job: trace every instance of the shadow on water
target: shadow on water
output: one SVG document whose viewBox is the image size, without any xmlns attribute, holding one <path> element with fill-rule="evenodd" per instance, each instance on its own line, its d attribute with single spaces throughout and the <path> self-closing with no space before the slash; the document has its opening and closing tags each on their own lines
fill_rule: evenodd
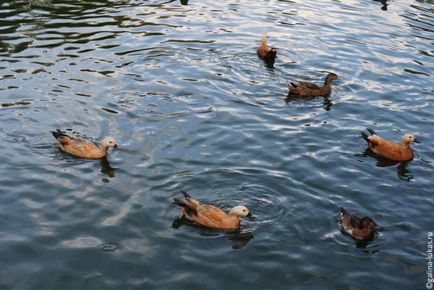
<svg viewBox="0 0 434 290">
<path fill-rule="evenodd" d="M 378 167 L 389 167 L 396 166 L 396 171 L 398 176 L 400 180 L 406 181 L 410 181 L 413 179 L 413 175 L 411 173 L 407 168 L 408 163 L 410 162 L 399 162 L 391 160 L 381 157 L 377 156 L 370 148 L 368 148 L 364 151 L 363 156 L 369 156 L 374 158 L 377 160 L 376 165 Z"/>
<path fill-rule="evenodd" d="M 244 231 L 239 230 L 228 231 L 224 231 L 216 229 L 210 229 L 194 223 L 182 216 L 182 217 L 178 218 L 173 221 L 172 226 L 174 229 L 178 229 L 182 226 L 185 225 L 200 229 L 199 235 L 210 236 L 219 235 L 222 233 L 224 233 L 232 243 L 232 249 L 237 250 L 242 248 L 248 244 L 248 242 L 254 238 L 253 233 L 249 231 L 244 230 Z"/>
<path fill-rule="evenodd" d="M 288 94 L 285 99 L 285 102 L 288 106 L 290 102 L 300 102 L 309 100 L 313 100 L 318 98 L 322 98 L 323 100 L 323 108 L 325 111 L 329 111 L 332 109 L 333 103 L 330 97 L 330 95 L 321 97 L 304 97 L 296 96 L 289 94 Z"/>
<path fill-rule="evenodd" d="M 181 5 L 188 5 L 188 0 L 180 0 Z"/>
</svg>

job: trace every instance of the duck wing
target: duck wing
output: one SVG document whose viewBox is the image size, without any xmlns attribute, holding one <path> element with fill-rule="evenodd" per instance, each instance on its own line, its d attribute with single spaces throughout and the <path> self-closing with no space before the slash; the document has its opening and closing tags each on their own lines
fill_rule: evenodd
<svg viewBox="0 0 434 290">
<path fill-rule="evenodd" d="M 183 190 L 182 192 L 186 200 L 182 200 L 178 198 L 174 198 L 175 203 L 181 206 L 184 214 L 186 218 L 199 224 L 204 226 L 216 228 L 222 228 L 226 221 L 227 215 L 224 211 L 219 208 L 212 205 L 207 204 L 203 204 L 193 198 L 187 193 Z"/>
<path fill-rule="evenodd" d="M 321 89 L 321 87 L 313 83 L 307 82 L 299 82 L 299 85 L 309 89 Z"/>
<path fill-rule="evenodd" d="M 287 83 L 290 90 L 295 90 L 299 89 L 306 90 L 306 89 L 313 90 L 317 90 L 322 88 L 313 83 L 306 82 L 294 81 L 289 80 Z"/>
<path fill-rule="evenodd" d="M 98 155 L 100 155 L 101 151 L 95 144 L 87 140 L 71 136 L 57 129 L 57 131 L 52 133 L 57 140 L 61 149 L 66 152 L 73 155 L 80 157 L 92 157 Z"/>
<path fill-rule="evenodd" d="M 350 226 L 354 228 L 358 228 L 360 224 L 360 219 L 355 216 L 352 215 L 342 207 L 341 210 L 341 221 L 344 226 L 345 227 L 346 227 Z"/>
</svg>

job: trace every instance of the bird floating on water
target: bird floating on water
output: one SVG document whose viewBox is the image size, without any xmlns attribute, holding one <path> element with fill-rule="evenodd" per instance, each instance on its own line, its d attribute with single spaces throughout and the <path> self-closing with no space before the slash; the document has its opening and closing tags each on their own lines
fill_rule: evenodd
<svg viewBox="0 0 434 290">
<path fill-rule="evenodd" d="M 367 131 L 370 135 L 364 132 L 361 132 L 362 138 L 366 140 L 371 151 L 377 155 L 385 158 L 390 160 L 399 162 L 408 161 L 412 160 L 414 155 L 410 145 L 412 142 L 418 143 L 414 134 L 405 134 L 402 138 L 402 143 L 398 144 L 387 140 L 383 138 L 376 134 L 373 130 L 368 128 Z"/>
<path fill-rule="evenodd" d="M 361 219 L 349 213 L 342 207 L 341 208 L 340 220 L 343 229 L 346 233 L 350 235 L 355 239 L 361 241 L 368 241 L 373 239 L 375 234 L 376 228 L 376 224 L 373 219 L 369 217 L 365 217 L 361 218 Z"/>
<path fill-rule="evenodd" d="M 331 82 L 339 77 L 334 73 L 329 73 L 326 78 L 322 87 L 310 82 L 288 81 L 289 96 L 290 95 L 304 97 L 324 96 L 328 96 L 331 92 Z"/>
<path fill-rule="evenodd" d="M 57 139 L 60 149 L 67 153 L 68 153 L 77 157 L 93 159 L 99 159 L 105 157 L 108 153 L 108 148 L 113 147 L 117 147 L 116 141 L 112 137 L 108 137 L 104 138 L 102 142 L 100 147 L 89 141 L 81 138 L 69 136 L 64 132 L 58 129 L 56 131 L 52 131 L 53 136 Z"/>
<path fill-rule="evenodd" d="M 272 47 L 267 44 L 267 36 L 264 32 L 261 36 L 261 44 L 257 49 L 257 54 L 259 58 L 266 60 L 274 60 L 276 57 L 277 52 L 275 48 Z"/>
<path fill-rule="evenodd" d="M 201 203 L 192 197 L 186 191 L 181 191 L 185 198 L 185 201 L 175 197 L 174 202 L 181 207 L 181 210 L 185 218 L 200 225 L 211 228 L 229 230 L 237 230 L 240 226 L 240 217 L 252 217 L 252 216 L 246 206 L 240 205 L 234 207 L 227 213 L 221 209 L 212 205 Z"/>
</svg>

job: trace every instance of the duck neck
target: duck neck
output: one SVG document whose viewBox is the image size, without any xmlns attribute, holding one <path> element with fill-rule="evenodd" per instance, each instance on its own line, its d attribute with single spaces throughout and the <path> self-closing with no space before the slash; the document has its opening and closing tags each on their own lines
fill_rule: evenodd
<svg viewBox="0 0 434 290">
<path fill-rule="evenodd" d="M 331 86 L 331 84 L 332 80 L 330 76 L 327 76 L 324 82 L 324 87 Z"/>
<path fill-rule="evenodd" d="M 100 148 L 102 151 L 107 152 L 108 152 L 108 148 L 110 147 L 101 145 Z"/>
<path fill-rule="evenodd" d="M 229 210 L 229 214 L 228 214 L 231 218 L 239 220 L 239 216 L 231 210 L 230 212 Z"/>
</svg>

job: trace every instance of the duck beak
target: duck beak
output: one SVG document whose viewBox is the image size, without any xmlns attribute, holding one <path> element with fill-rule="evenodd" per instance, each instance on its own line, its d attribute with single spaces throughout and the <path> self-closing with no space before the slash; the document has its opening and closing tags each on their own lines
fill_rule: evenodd
<svg viewBox="0 0 434 290">
<path fill-rule="evenodd" d="M 249 212 L 246 216 L 247 217 L 251 219 L 251 220 L 255 220 L 257 218 L 254 216 Z"/>
<path fill-rule="evenodd" d="M 119 146 L 116 144 L 112 147 L 117 148 Z"/>
<path fill-rule="evenodd" d="M 416 139 L 412 142 L 417 143 L 419 143 L 417 144 L 421 143 L 418 139 Z"/>
</svg>

